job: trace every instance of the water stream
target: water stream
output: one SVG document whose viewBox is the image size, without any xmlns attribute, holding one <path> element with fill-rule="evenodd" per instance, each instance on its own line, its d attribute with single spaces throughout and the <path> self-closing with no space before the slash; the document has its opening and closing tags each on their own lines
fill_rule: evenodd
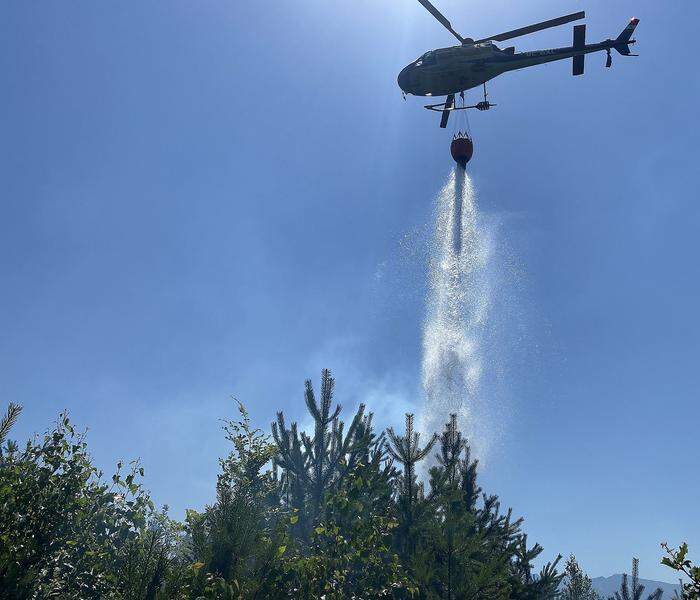
<svg viewBox="0 0 700 600">
<path fill-rule="evenodd" d="M 485 357 L 485 337 L 492 308 L 493 280 L 490 262 L 493 256 L 491 236 L 479 213 L 471 180 L 462 167 L 456 166 L 437 198 L 435 226 L 429 252 L 429 287 L 426 316 L 423 329 L 422 381 L 426 399 L 420 418 L 420 429 L 425 432 L 441 431 L 450 414 L 456 412 L 461 429 L 471 438 L 478 432 L 477 449 L 484 446 L 483 429 L 479 424 L 478 410 Z"/>
</svg>

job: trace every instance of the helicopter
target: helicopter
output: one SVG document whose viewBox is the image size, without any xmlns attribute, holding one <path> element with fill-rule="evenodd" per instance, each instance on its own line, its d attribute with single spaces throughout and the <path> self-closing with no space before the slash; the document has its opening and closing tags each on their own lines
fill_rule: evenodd
<svg viewBox="0 0 700 600">
<path fill-rule="evenodd" d="M 607 52 L 606 68 L 612 66 L 611 48 L 624 56 L 639 56 L 630 52 L 630 46 L 636 42 L 631 38 L 639 20 L 634 17 L 616 39 L 609 39 L 595 44 L 586 44 L 586 24 L 574 25 L 572 46 L 516 53 L 514 46 L 501 49 L 493 42 L 500 42 L 586 18 L 585 12 L 581 11 L 480 39 L 465 38 L 454 30 L 449 20 L 428 0 L 418 0 L 460 43 L 460 45 L 430 50 L 401 70 L 397 82 L 404 95 L 427 96 L 447 96 L 444 102 L 426 105 L 426 109 L 442 113 L 440 127 L 446 128 L 451 111 L 468 109 L 487 110 L 494 106 L 487 98 L 486 82 L 506 72 L 564 59 L 572 58 L 572 74 L 576 76 L 584 73 L 585 54 L 601 51 Z M 483 85 L 484 100 L 472 105 L 464 105 L 464 91 Z M 454 99 L 458 93 L 462 99 L 462 106 L 457 106 Z"/>
</svg>

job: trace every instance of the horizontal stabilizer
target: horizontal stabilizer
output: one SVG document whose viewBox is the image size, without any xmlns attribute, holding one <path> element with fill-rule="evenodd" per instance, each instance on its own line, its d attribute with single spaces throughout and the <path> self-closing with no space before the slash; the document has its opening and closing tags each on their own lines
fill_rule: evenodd
<svg viewBox="0 0 700 600">
<path fill-rule="evenodd" d="M 585 47 L 586 24 L 573 26 L 573 50 L 583 50 Z M 572 74 L 575 76 L 584 74 L 585 55 L 581 54 L 573 57 Z"/>
</svg>

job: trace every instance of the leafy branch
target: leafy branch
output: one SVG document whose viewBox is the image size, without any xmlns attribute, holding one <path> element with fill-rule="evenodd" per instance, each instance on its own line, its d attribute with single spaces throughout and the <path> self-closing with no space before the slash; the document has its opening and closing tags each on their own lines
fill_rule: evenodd
<svg viewBox="0 0 700 600">
<path fill-rule="evenodd" d="M 696 600 L 700 599 L 700 567 L 693 565 L 691 561 L 687 559 L 688 547 L 687 543 L 682 543 L 678 550 L 671 549 L 665 541 L 661 545 L 668 555 L 662 558 L 661 563 L 683 574 L 690 579 L 690 583 L 683 583 L 681 599 L 686 600 Z"/>
</svg>

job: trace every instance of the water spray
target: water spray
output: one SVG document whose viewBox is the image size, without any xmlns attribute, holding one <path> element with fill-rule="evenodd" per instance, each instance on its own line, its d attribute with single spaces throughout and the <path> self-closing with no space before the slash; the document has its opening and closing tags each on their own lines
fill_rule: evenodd
<svg viewBox="0 0 700 600">
<path fill-rule="evenodd" d="M 471 437 L 475 430 L 475 408 L 480 390 L 484 357 L 483 342 L 491 306 L 492 288 L 488 267 L 491 254 L 489 235 L 480 222 L 471 181 L 464 168 L 456 166 L 446 184 L 438 196 L 434 237 L 430 249 L 428 310 L 423 329 L 423 351 L 422 376 L 426 400 L 421 426 L 424 431 L 440 431 L 450 413 L 456 413 L 462 429 Z M 480 439 L 476 445 L 483 447 L 483 432 L 480 427 Z"/>
</svg>

